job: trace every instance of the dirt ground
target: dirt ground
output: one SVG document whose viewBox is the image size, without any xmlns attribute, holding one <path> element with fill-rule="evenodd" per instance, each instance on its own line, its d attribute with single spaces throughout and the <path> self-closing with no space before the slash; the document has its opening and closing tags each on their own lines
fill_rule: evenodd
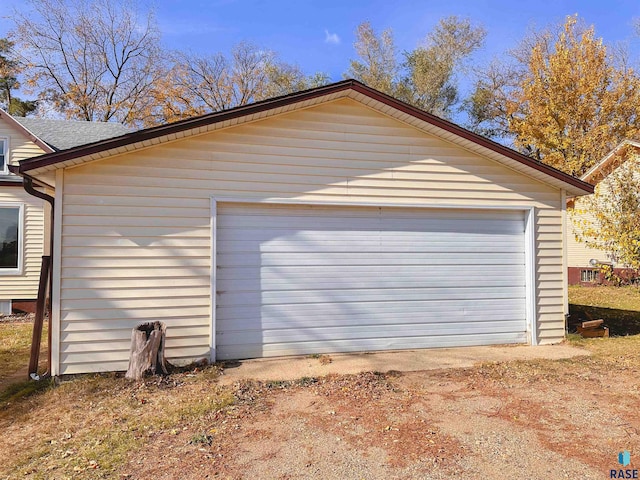
<svg viewBox="0 0 640 480">
<path fill-rule="evenodd" d="M 161 378 L 153 376 L 140 383 L 130 382 L 117 374 L 86 375 L 65 379 L 55 387 L 52 381 L 22 383 L 0 393 L 0 479 L 317 479 L 444 479 L 457 478 L 491 480 L 501 478 L 550 479 L 610 479 L 610 470 L 618 468 L 617 453 L 624 450 L 631 452 L 631 469 L 640 467 L 640 336 L 571 341 L 573 345 L 589 349 L 592 355 L 559 360 L 518 360 L 479 364 L 472 367 L 421 371 L 330 375 L 287 381 L 262 382 L 245 380 L 229 383 L 221 381 L 219 366 L 194 366 Z M 309 359 L 321 365 L 332 365 L 330 356 Z"/>
<path fill-rule="evenodd" d="M 640 373 L 635 362 L 604 363 L 588 358 L 566 361 L 509 362 L 472 368 L 422 372 L 336 376 L 292 382 L 238 383 L 233 386 L 237 402 L 213 415 L 207 430 L 194 440 L 192 431 L 163 431 L 147 441 L 143 456 L 132 457 L 120 472 L 123 478 L 147 479 L 199 478 L 320 479 L 459 478 L 596 479 L 609 478 L 609 470 L 617 468 L 617 452 L 627 449 L 632 455 L 631 469 L 640 464 L 633 456 L 640 451 Z"/>
</svg>

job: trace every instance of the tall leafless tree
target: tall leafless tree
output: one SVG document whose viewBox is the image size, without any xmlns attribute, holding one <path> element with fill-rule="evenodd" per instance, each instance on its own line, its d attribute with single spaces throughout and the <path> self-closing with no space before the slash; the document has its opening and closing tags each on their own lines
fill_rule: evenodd
<svg viewBox="0 0 640 480">
<path fill-rule="evenodd" d="M 164 64 L 159 41 L 160 35 L 152 12 L 141 14 L 133 1 L 123 0 L 30 0 L 27 9 L 16 10 L 12 17 L 15 25 L 11 35 L 23 65 L 27 86 L 69 118 L 93 121 L 107 121 L 116 120 L 125 124 L 137 124 L 142 121 L 152 98 L 149 94 L 155 82 L 163 76 Z"/>
</svg>

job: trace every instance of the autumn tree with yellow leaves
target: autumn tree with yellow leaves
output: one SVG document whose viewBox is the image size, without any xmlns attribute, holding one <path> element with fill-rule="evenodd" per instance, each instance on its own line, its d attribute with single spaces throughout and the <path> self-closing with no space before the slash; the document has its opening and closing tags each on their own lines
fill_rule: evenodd
<svg viewBox="0 0 640 480">
<path fill-rule="evenodd" d="M 536 159 L 572 175 L 582 175 L 610 150 L 624 139 L 634 137 L 640 130 L 640 77 L 595 35 L 594 27 L 584 27 L 576 16 L 569 16 L 559 30 L 532 34 L 511 55 L 511 63 L 495 63 L 481 74 L 471 101 L 468 106 L 474 120 L 473 127 L 483 133 L 490 133 L 497 137 L 512 138 L 514 146 Z"/>
</svg>

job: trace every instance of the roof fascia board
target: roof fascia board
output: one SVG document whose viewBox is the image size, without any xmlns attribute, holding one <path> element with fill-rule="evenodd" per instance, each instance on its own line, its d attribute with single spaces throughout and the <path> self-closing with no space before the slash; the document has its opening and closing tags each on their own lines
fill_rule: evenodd
<svg viewBox="0 0 640 480">
<path fill-rule="evenodd" d="M 586 173 L 580 177 L 582 181 L 587 181 L 596 174 L 607 165 L 613 159 L 620 149 L 626 146 L 630 146 L 640 150 L 640 142 L 635 141 L 626 139 L 619 144 L 604 157 L 595 165 L 590 169 Z"/>
</svg>

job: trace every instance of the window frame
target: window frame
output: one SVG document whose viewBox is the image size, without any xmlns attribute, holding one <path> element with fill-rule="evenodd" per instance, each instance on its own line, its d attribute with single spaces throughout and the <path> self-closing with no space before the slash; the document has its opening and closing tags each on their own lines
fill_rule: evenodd
<svg viewBox="0 0 640 480">
<path fill-rule="evenodd" d="M 580 276 L 581 274 L 581 283 L 598 283 L 600 278 L 600 273 L 598 269 L 589 268 L 587 269 L 581 269 Z"/>
<path fill-rule="evenodd" d="M 24 203 L 6 203 L 0 202 L 0 208 L 12 208 L 18 210 L 18 259 L 16 268 L 8 268 L 0 267 L 0 276 L 20 275 L 23 273 L 24 255 Z"/>
<path fill-rule="evenodd" d="M 2 168 L 0 168 L 0 174 L 8 174 L 10 173 L 8 169 L 9 163 L 9 137 L 5 136 L 0 136 L 0 141 L 4 143 L 4 152 L 2 152 L 4 155 L 4 164 Z"/>
</svg>

